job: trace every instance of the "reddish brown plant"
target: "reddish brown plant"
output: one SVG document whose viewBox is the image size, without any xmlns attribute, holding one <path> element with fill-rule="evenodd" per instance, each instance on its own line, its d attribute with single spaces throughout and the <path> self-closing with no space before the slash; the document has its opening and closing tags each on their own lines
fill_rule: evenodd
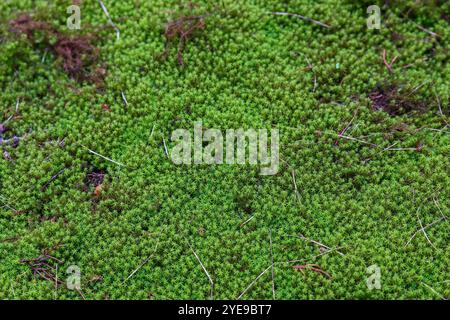
<svg viewBox="0 0 450 320">
<path fill-rule="evenodd" d="M 22 14 L 17 18 L 10 21 L 11 31 L 13 32 L 26 34 L 28 40 L 35 45 L 42 45 L 56 56 L 60 62 L 65 72 L 71 77 L 79 81 L 86 80 L 98 83 L 100 78 L 103 79 L 105 72 L 101 73 L 97 72 L 98 68 L 92 73 L 88 71 L 94 66 L 98 59 L 99 55 L 99 50 L 92 45 L 93 36 L 68 36 L 60 32 L 56 29 L 46 22 L 38 21 L 28 14 Z M 42 40 L 37 40 L 36 33 L 39 32 L 43 33 Z"/>
<path fill-rule="evenodd" d="M 189 16 L 183 16 L 177 19 L 172 21 L 167 24 L 165 30 L 164 35 L 166 39 L 165 50 L 162 56 L 166 57 L 170 49 L 172 43 L 178 40 L 177 59 L 180 66 L 184 66 L 183 54 L 187 41 L 197 35 L 198 31 L 205 29 L 205 19 L 206 15 L 197 16 L 193 15 Z"/>
<path fill-rule="evenodd" d="M 322 275 L 325 276 L 330 279 L 332 278 L 330 274 L 321 269 L 321 268 L 319 265 L 315 264 L 308 264 L 304 265 L 296 265 L 292 267 L 295 269 L 303 272 L 303 270 L 310 270 L 317 273 Z"/>
</svg>

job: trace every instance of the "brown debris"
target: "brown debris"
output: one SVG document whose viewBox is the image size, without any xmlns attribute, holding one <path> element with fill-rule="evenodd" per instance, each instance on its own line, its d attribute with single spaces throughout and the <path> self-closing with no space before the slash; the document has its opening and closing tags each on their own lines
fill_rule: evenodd
<svg viewBox="0 0 450 320">
<path fill-rule="evenodd" d="M 162 55 L 163 57 L 167 57 L 172 43 L 178 40 L 177 61 L 180 66 L 184 66 L 183 54 L 186 44 L 188 40 L 194 37 L 200 31 L 205 29 L 205 17 L 208 15 L 190 15 L 188 16 L 182 16 L 179 18 L 169 22 L 166 26 L 165 30 L 164 35 L 166 39 L 165 49 Z M 192 5 L 188 8 L 192 11 L 193 7 Z"/>
<path fill-rule="evenodd" d="M 55 55 L 60 61 L 65 72 L 71 77 L 78 81 L 88 80 L 96 83 L 104 78 L 105 72 L 98 72 L 98 68 L 90 74 L 89 69 L 95 65 L 99 56 L 99 50 L 92 45 L 93 36 L 68 36 L 63 34 L 46 22 L 38 21 L 28 14 L 22 14 L 17 18 L 10 21 L 11 32 L 21 33 L 26 34 L 28 40 L 35 45 L 41 44 Z M 36 35 L 37 31 L 43 33 L 43 39 L 41 43 L 37 42 Z"/>
<path fill-rule="evenodd" d="M 58 277 L 57 270 L 58 265 L 62 265 L 64 262 L 56 258 L 50 254 L 52 251 L 56 250 L 62 246 L 60 243 L 52 248 L 43 250 L 43 253 L 36 258 L 26 259 L 19 260 L 23 264 L 29 266 L 34 276 L 51 282 L 58 288 L 66 283 Z M 76 290 L 85 301 L 85 298 L 81 290 L 77 289 Z"/>
<path fill-rule="evenodd" d="M 103 276 L 99 275 L 94 275 L 94 277 L 93 275 L 89 281 L 90 282 L 96 283 L 98 282 L 102 282 L 103 280 Z"/>
<path fill-rule="evenodd" d="M 85 183 L 87 186 L 92 185 L 95 187 L 96 187 L 100 186 L 103 182 L 105 174 L 103 171 L 93 171 L 87 175 L 85 181 Z"/>
<path fill-rule="evenodd" d="M 442 20 L 443 19 L 449 23 L 450 23 L 450 13 L 448 14 L 442 13 L 441 18 L 442 16 Z"/>
<path fill-rule="evenodd" d="M 391 33 L 391 39 L 394 41 L 400 41 L 404 40 L 404 36 L 399 33 L 398 33 L 394 31 L 394 32 Z"/>
<path fill-rule="evenodd" d="M 18 32 L 26 34 L 28 39 L 33 39 L 36 30 L 40 30 L 52 32 L 53 30 L 49 24 L 45 22 L 36 21 L 28 14 L 22 14 L 17 18 L 10 21 L 11 31 L 14 32 Z"/>
<path fill-rule="evenodd" d="M 21 263 L 29 266 L 32 271 L 34 276 L 50 281 L 57 286 L 63 285 L 63 281 L 57 278 L 56 273 L 56 269 L 55 264 L 62 264 L 62 261 L 50 255 L 49 250 L 44 250 L 43 254 L 35 258 L 27 259 L 23 259 L 20 261 Z"/>
<path fill-rule="evenodd" d="M 323 270 L 319 265 L 315 264 L 308 264 L 304 265 L 296 265 L 291 268 L 301 271 L 303 274 L 303 270 L 310 270 L 317 273 L 322 275 L 330 279 L 332 279 L 332 276 L 328 273 Z"/>
<path fill-rule="evenodd" d="M 54 45 L 53 49 L 55 53 L 62 61 L 64 71 L 73 78 L 78 79 L 86 79 L 87 77 L 85 74 L 87 66 L 93 64 L 98 59 L 99 51 L 91 45 L 91 38 L 82 36 L 74 38 L 70 38 L 65 36 L 60 36 L 58 42 Z"/>
<path fill-rule="evenodd" d="M 101 194 L 102 190 L 102 186 L 101 184 L 97 186 L 96 186 L 94 190 L 94 193 L 95 197 L 99 197 Z"/>
<path fill-rule="evenodd" d="M 382 55 L 383 62 L 386 67 L 390 73 L 393 73 L 393 66 L 395 62 L 398 58 L 398 56 L 395 56 L 389 63 L 386 56 L 387 54 L 385 49 L 384 48 Z"/>
<path fill-rule="evenodd" d="M 397 86 L 392 84 L 387 84 L 389 85 L 379 86 L 373 90 L 369 95 L 369 97 L 372 102 L 373 109 L 377 111 L 379 110 L 383 110 L 392 116 L 396 116 L 405 114 L 414 111 L 425 112 L 428 108 L 426 102 L 415 99 L 414 92 L 408 94 L 401 91 Z"/>
</svg>

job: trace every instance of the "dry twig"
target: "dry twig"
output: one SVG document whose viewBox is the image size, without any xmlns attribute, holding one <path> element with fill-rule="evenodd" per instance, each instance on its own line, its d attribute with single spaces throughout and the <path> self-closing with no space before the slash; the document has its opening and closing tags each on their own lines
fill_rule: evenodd
<svg viewBox="0 0 450 320">
<path fill-rule="evenodd" d="M 116 32 L 117 41 L 118 40 L 120 40 L 120 31 L 117 26 L 116 26 L 112 20 L 110 15 L 106 7 L 102 1 L 103 0 L 98 0 L 99 3 L 106 16 L 107 16 L 108 22 L 113 28 Z"/>
<path fill-rule="evenodd" d="M 390 73 L 393 73 L 393 65 L 397 59 L 399 57 L 397 56 L 396 56 L 392 59 L 390 63 L 387 62 L 386 54 L 386 50 L 384 48 L 382 56 L 383 60 L 383 61 L 386 67 Z"/>
<path fill-rule="evenodd" d="M 121 163 L 104 156 L 84 146 L 82 147 L 84 147 L 91 153 L 100 157 L 108 161 L 118 165 L 120 166 L 124 166 L 125 168 L 125 165 Z"/>
<path fill-rule="evenodd" d="M 214 299 L 214 283 L 210 275 L 203 264 L 199 257 L 190 244 L 189 242 L 188 244 L 194 255 L 200 264 L 203 270 L 207 276 L 211 285 L 211 299 Z"/>
<path fill-rule="evenodd" d="M 438 296 L 443 300 L 448 300 L 448 299 L 444 297 L 444 296 L 439 293 L 433 288 L 427 284 L 423 282 L 420 283 L 429 289 L 429 290 Z"/>
<path fill-rule="evenodd" d="M 324 244 L 309 238 L 305 237 L 304 235 L 300 234 L 299 237 L 303 240 L 308 241 L 319 246 L 319 247 L 324 248 L 328 250 L 332 250 L 332 248 Z M 345 254 L 337 250 L 335 251 L 342 256 L 345 256 Z"/>
<path fill-rule="evenodd" d="M 331 28 L 331 26 L 329 25 L 314 19 L 298 14 L 291 13 L 285 12 L 270 12 L 270 14 L 281 16 L 289 16 L 298 18 L 303 20 L 308 21 L 323 27 L 327 28 Z"/>
<path fill-rule="evenodd" d="M 151 259 L 156 252 L 160 241 L 160 239 L 159 238 L 152 253 L 144 260 L 142 262 L 125 280 L 121 283 L 123 284 L 132 277 Z"/>
<path fill-rule="evenodd" d="M 269 231 L 270 245 L 271 263 L 272 271 L 271 269 L 272 275 L 272 292 L 273 298 L 275 301 L 276 297 L 275 290 L 274 271 L 274 263 L 273 258 L 272 241 L 272 230 L 271 227 Z"/>
</svg>

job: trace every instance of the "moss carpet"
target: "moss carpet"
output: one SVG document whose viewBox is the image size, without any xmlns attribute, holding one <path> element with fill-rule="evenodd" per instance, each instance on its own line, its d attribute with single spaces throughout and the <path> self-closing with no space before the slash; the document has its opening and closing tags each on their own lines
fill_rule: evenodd
<svg viewBox="0 0 450 320">
<path fill-rule="evenodd" d="M 450 89 L 450 1 L 326 1 L 236 0 L 186 2 L 159 0 L 103 1 L 115 27 L 110 24 L 98 1 L 73 1 L 81 10 L 81 29 L 67 29 L 69 1 L 2 0 L 0 6 L 0 299 L 438 299 L 449 297 L 450 131 L 448 124 Z M 199 119 L 205 128 L 279 129 L 280 136 L 280 165 L 277 175 L 261 176 L 255 165 L 175 165 L 165 153 L 174 146 L 169 134 L 179 128 L 191 129 Z M 381 29 L 367 29 L 367 6 L 377 3 L 381 9 Z M 70 265 L 79 271 L 80 289 L 71 291 L 66 282 Z M 378 270 L 380 289 L 366 286 L 374 270 Z M 271 12 L 297 13 L 312 20 Z"/>
</svg>

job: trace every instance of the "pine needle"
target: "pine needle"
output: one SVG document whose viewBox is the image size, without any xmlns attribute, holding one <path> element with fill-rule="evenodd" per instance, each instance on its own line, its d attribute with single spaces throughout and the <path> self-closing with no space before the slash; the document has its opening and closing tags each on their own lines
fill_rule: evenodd
<svg viewBox="0 0 450 320">
<path fill-rule="evenodd" d="M 102 1 L 103 0 L 98 0 L 99 3 L 108 19 L 108 23 L 111 25 L 116 32 L 117 41 L 118 40 L 120 40 L 120 31 L 117 26 L 116 26 L 112 20 L 110 15 L 106 7 Z"/>
<path fill-rule="evenodd" d="M 117 165 L 126 167 L 125 165 L 121 163 L 104 156 L 84 146 L 83 147 L 87 148 L 89 152 L 102 158 Z"/>
<path fill-rule="evenodd" d="M 303 20 L 308 21 L 323 27 L 327 28 L 331 28 L 331 26 L 317 20 L 297 14 L 285 12 L 270 12 L 270 14 L 281 16 L 289 16 L 298 18 Z"/>
<path fill-rule="evenodd" d="M 271 227 L 269 231 L 270 247 L 271 262 L 272 284 L 272 292 L 273 298 L 275 301 L 276 297 L 275 290 L 274 271 L 274 265 L 272 243 L 272 231 Z"/>
<path fill-rule="evenodd" d="M 210 275 L 203 264 L 199 257 L 192 247 L 188 241 L 188 244 L 194 255 L 200 264 L 203 270 L 207 276 L 211 285 L 211 298 L 213 301 L 214 297 L 214 283 Z"/>
</svg>

